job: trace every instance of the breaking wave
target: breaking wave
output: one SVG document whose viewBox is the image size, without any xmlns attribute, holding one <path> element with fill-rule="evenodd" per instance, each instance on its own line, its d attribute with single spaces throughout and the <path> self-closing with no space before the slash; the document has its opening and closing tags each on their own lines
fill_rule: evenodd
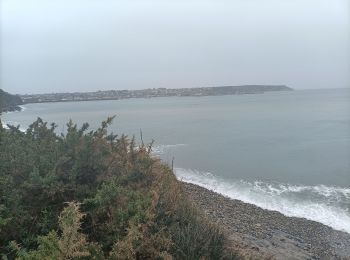
<svg viewBox="0 0 350 260">
<path fill-rule="evenodd" d="M 18 112 L 22 112 L 28 109 L 26 108 L 28 107 L 26 107 L 22 105 L 18 106 L 21 108 L 21 111 L 16 111 Z"/>
<path fill-rule="evenodd" d="M 28 109 L 26 108 L 28 107 L 26 107 L 22 105 L 17 106 L 21 108 L 21 110 L 7 111 L 2 113 L 6 114 L 10 114 L 15 113 L 22 112 Z"/>
<path fill-rule="evenodd" d="M 322 223 L 335 229 L 350 233 L 350 188 L 321 185 L 310 186 L 306 185 L 296 185 L 273 182 L 254 181 L 250 182 L 242 180 L 234 181 L 228 181 L 220 178 L 208 172 L 204 172 L 180 168 L 175 168 L 175 173 L 177 178 L 185 182 L 192 183 L 214 191 L 233 199 L 237 199 L 247 203 L 253 204 L 265 209 L 277 211 L 287 216 L 304 218 Z"/>
<path fill-rule="evenodd" d="M 8 125 L 14 126 L 16 127 L 21 124 L 17 123 L 19 122 L 11 121 L 2 122 L 4 121 L 0 122 L 2 123 L 3 128 L 8 129 L 9 129 Z M 19 130 L 22 132 L 25 132 L 26 130 L 26 128 L 20 126 Z"/>
<path fill-rule="evenodd" d="M 8 125 L 15 126 L 17 126 L 21 124 L 15 121 L 1 121 L 3 128 L 7 129 L 9 128 Z M 22 112 L 28 109 L 26 108 L 28 107 L 26 107 L 22 105 L 20 105 L 21 110 L 19 111 L 15 110 L 17 111 L 12 111 L 4 112 L 4 114 L 8 114 Z M 26 130 L 24 127 L 20 127 L 19 130 L 23 132 L 27 131 Z"/>
<path fill-rule="evenodd" d="M 168 144 L 166 145 L 157 145 L 152 148 L 152 150 L 153 154 L 158 155 L 160 155 L 172 150 L 173 149 L 175 149 L 179 147 L 186 146 L 186 144 Z"/>
</svg>

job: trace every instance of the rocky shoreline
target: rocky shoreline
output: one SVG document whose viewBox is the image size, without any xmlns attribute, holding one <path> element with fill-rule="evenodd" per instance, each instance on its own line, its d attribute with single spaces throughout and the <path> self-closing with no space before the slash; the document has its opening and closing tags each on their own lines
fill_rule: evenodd
<svg viewBox="0 0 350 260">
<path fill-rule="evenodd" d="M 245 203 L 241 201 L 228 198 L 222 195 L 193 184 L 185 183 L 181 183 L 185 192 L 197 207 L 203 210 L 209 220 L 216 223 L 223 229 L 227 236 L 231 247 L 244 255 L 259 259 L 263 258 L 274 259 L 350 259 L 350 234 L 341 231 L 337 231 L 320 223 L 301 218 L 292 217 L 288 217 L 278 212 L 274 211 L 265 210 L 254 205 Z"/>
<path fill-rule="evenodd" d="M 14 112 L 18 112 L 22 111 L 22 108 L 21 107 L 16 105 L 17 106 L 11 106 L 0 109 L 0 116 L 1 114 L 1 113 Z"/>
</svg>

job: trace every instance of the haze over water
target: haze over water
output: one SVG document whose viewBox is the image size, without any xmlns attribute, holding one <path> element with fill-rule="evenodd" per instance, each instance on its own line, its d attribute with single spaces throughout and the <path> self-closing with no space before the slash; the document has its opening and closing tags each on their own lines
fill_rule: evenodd
<svg viewBox="0 0 350 260">
<path fill-rule="evenodd" d="M 54 92 L 94 91 L 108 89 L 136 89 L 165 87 L 169 88 L 182 87 L 257 84 L 285 84 L 296 89 L 349 87 L 350 83 L 349 73 L 350 65 L 349 0 L 266 0 L 262 1 L 232 0 L 106 0 L 102 1 L 94 0 L 1 0 L 0 6 L 0 85 L 6 92 L 23 94 Z"/>
<path fill-rule="evenodd" d="M 59 124 L 58 132 L 64 131 L 66 122 L 71 118 L 79 124 L 89 122 L 92 128 L 96 128 L 107 116 L 116 115 L 115 123 L 110 127 L 113 132 L 139 136 L 140 128 L 146 141 L 155 140 L 154 153 L 160 155 L 163 160 L 170 163 L 173 157 L 177 176 L 184 181 L 195 183 L 235 198 L 272 210 L 277 210 L 287 215 L 309 218 L 350 233 L 350 109 L 349 105 L 350 89 L 335 89 L 331 90 L 310 90 L 287 92 L 268 93 L 261 95 L 248 95 L 205 97 L 183 97 L 64 103 L 28 104 L 22 112 L 9 113 L 2 115 L 2 121 L 26 127 L 39 116 L 45 120 Z"/>
</svg>

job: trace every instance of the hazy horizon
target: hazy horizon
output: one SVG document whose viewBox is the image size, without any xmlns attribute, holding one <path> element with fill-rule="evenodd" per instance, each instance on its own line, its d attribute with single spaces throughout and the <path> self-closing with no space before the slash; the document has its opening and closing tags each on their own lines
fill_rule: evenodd
<svg viewBox="0 0 350 260">
<path fill-rule="evenodd" d="M 286 85 L 295 89 L 346 88 L 350 86 L 350 29 L 349 0 L 328 1 L 324 0 L 288 0 L 284 1 L 272 0 L 257 1 L 253 0 L 220 1 L 198 0 L 152 0 L 148 1 L 134 0 L 111 1 L 81 0 L 70 1 L 18 0 L 1 0 L 0 5 L 0 24 L 1 28 L 0 49 L 0 87 L 6 91 L 19 94 L 65 92 L 84 92 L 115 89 L 177 88 L 259 84 Z"/>
<path fill-rule="evenodd" d="M 69 93 L 85 93 L 102 91 L 106 91 L 117 90 L 117 91 L 122 90 L 130 90 L 128 91 L 136 90 L 153 89 L 151 88 L 144 88 L 124 89 L 120 88 L 118 89 L 103 89 L 91 90 L 87 90 L 73 91 L 75 90 L 69 91 L 54 91 L 38 92 L 34 92 L 16 93 L 12 92 L 9 94 L 20 95 L 34 95 L 39 94 L 37 95 L 44 94 L 50 94 Z M 338 88 L 303 88 L 293 89 L 293 91 L 306 91 L 310 90 L 314 91 L 321 90 L 333 90 L 350 89 L 349 87 L 340 87 Z M 243 84 L 241 85 L 231 85 L 234 86 L 242 86 L 247 85 L 248 87 L 248 84 Z M 224 87 L 222 86 L 205 86 L 208 87 Z M 189 88 L 198 88 L 196 87 L 186 87 Z M 176 89 L 176 87 L 172 88 L 170 89 Z M 184 88 L 182 87 L 177 87 L 180 88 Z M 259 84 L 254 84 L 257 85 Z M 224 85 L 227 86 L 229 85 Z"/>
</svg>

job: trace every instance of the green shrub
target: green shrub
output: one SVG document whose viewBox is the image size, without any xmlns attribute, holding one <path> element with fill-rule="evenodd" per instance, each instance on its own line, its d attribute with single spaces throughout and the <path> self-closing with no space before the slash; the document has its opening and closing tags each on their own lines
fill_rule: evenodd
<svg viewBox="0 0 350 260">
<path fill-rule="evenodd" d="M 55 132 L 55 124 L 49 125 L 39 118 L 24 134 L 15 127 L 5 130 L 0 125 L 0 251 L 3 258 L 36 259 L 222 259 L 226 257 L 223 234 L 217 227 L 209 223 L 199 211 L 193 207 L 184 194 L 172 171 L 157 158 L 151 157 L 151 146 L 140 145 L 136 147 L 134 138 L 129 139 L 124 135 L 107 134 L 107 128 L 114 118 L 109 118 L 95 131 L 88 132 L 88 123 L 79 128 L 70 121 L 67 125 L 67 134 L 58 136 Z"/>
</svg>

